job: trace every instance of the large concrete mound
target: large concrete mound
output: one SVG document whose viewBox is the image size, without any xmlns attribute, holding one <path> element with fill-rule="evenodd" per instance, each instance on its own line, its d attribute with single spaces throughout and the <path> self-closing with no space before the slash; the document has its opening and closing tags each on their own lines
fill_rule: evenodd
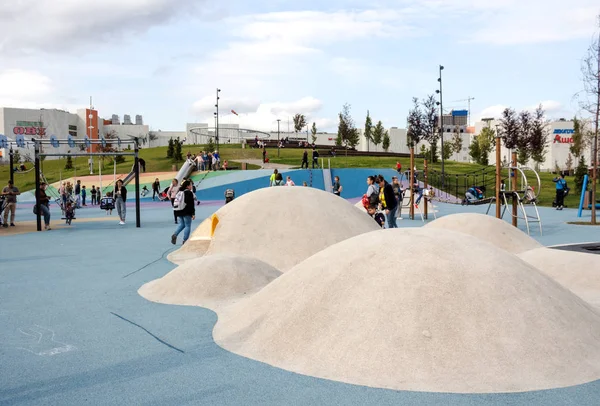
<svg viewBox="0 0 600 406">
<path fill-rule="evenodd" d="M 232 352 L 298 373 L 361 385 L 402 390 L 453 392 L 514 392 L 569 386 L 600 379 L 600 316 L 578 297 L 515 256 L 475 238 L 446 230 L 430 229 L 386 230 L 357 236 L 321 251 L 284 274 L 249 299 L 224 309 L 214 330 L 215 342 Z"/>
<path fill-rule="evenodd" d="M 495 246 L 511 253 L 515 254 L 542 247 L 542 245 L 523 232 L 504 221 L 491 216 L 474 213 L 462 213 L 441 217 L 426 225 L 427 228 L 446 229 L 473 236 L 490 243 Z"/>
<path fill-rule="evenodd" d="M 570 290 L 600 311 L 600 255 L 545 248 L 539 248 L 519 254 L 519 257 Z"/>
<path fill-rule="evenodd" d="M 216 212 L 219 221 L 205 255 L 228 253 L 257 258 L 284 272 L 305 259 L 331 245 L 357 235 L 379 229 L 378 225 L 369 217 L 356 210 L 352 204 L 330 193 L 311 188 L 297 187 L 271 187 L 257 190 L 239 197 Z"/>
<path fill-rule="evenodd" d="M 224 254 L 204 257 L 187 261 L 160 279 L 147 283 L 139 289 L 138 294 L 151 301 L 168 304 L 200 306 L 215 310 L 220 307 L 248 297 L 258 291 L 282 274 L 279 271 L 267 264 L 257 259 Z"/>
</svg>

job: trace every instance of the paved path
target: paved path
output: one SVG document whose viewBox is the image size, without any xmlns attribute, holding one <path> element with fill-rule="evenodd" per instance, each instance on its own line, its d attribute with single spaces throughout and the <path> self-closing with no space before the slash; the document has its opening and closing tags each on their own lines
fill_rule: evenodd
<svg viewBox="0 0 600 406">
<path fill-rule="evenodd" d="M 76 222 L 69 228 L 0 238 L 0 405 L 103 405 L 108 404 L 141 405 L 403 405 L 599 405 L 600 381 L 569 388 L 524 393 L 471 395 L 391 391 L 344 384 L 295 374 L 235 355 L 218 347 L 211 338 L 216 316 L 212 311 L 196 307 L 164 305 L 148 302 L 136 293 L 144 283 L 164 275 L 175 267 L 164 258 L 173 248 L 168 239 L 174 228 L 170 207 L 164 203 L 142 205 L 142 229 L 133 228 L 133 218 L 125 227 L 106 221 Z M 576 240 L 577 236 L 568 236 L 558 223 L 550 219 L 547 239 Z M 200 205 L 195 226 L 217 209 L 217 205 Z M 98 217 L 96 210 L 80 210 L 78 217 Z M 18 211 L 18 219 L 31 214 L 30 206 Z M 439 208 L 444 214 L 461 206 L 447 205 Z M 401 226 L 418 226 L 420 221 L 401 221 Z M 573 214 L 566 211 L 555 213 L 564 216 Z"/>
<path fill-rule="evenodd" d="M 294 166 L 282 164 L 272 163 L 271 162 L 263 164 L 262 160 L 258 159 L 241 159 L 243 160 L 236 159 L 236 162 L 238 162 L 250 164 L 259 166 L 263 169 L 289 169 L 294 168 Z"/>
</svg>

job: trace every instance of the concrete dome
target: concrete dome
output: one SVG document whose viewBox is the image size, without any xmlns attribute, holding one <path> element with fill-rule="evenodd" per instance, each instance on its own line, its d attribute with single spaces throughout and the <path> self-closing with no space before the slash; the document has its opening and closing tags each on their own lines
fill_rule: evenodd
<svg viewBox="0 0 600 406">
<path fill-rule="evenodd" d="M 215 310 L 220 307 L 250 296 L 258 291 L 282 274 L 279 271 L 258 259 L 222 254 L 199 258 L 187 261 L 163 277 L 146 284 L 139 289 L 138 294 L 151 301 L 168 304 L 201 306 Z"/>
<path fill-rule="evenodd" d="M 515 256 L 473 237 L 437 228 L 386 230 L 360 235 L 332 246 L 309 258 L 275 280 L 253 296 L 221 311 L 214 333 L 215 342 L 232 352 L 298 373 L 360 385 L 401 390 L 453 392 L 518 392 L 576 385 L 600 378 L 600 316 L 578 297 Z"/>
<path fill-rule="evenodd" d="M 354 208 L 352 204 L 330 193 L 311 188 L 301 187 L 272 187 L 257 190 L 239 197 L 216 212 L 219 221 L 212 238 L 208 236 L 204 222 L 190 238 L 191 244 L 168 258 L 172 259 L 185 253 L 187 259 L 193 256 L 195 250 L 198 256 L 225 253 L 257 258 L 284 272 L 310 256 L 331 245 L 357 235 L 380 229 L 374 220 Z"/>
<path fill-rule="evenodd" d="M 462 213 L 441 217 L 426 225 L 427 228 L 444 229 L 455 231 L 475 237 L 488 242 L 495 246 L 511 253 L 516 254 L 533 249 L 542 247 L 542 245 L 520 230 L 514 227 L 505 221 L 496 218 L 492 216 L 473 213 Z"/>
</svg>

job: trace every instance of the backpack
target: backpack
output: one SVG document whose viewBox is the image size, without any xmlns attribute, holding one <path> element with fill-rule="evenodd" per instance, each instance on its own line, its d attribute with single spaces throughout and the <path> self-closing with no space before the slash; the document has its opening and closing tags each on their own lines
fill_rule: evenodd
<svg viewBox="0 0 600 406">
<path fill-rule="evenodd" d="M 182 191 L 178 191 L 174 200 L 174 211 L 180 211 L 184 210 L 186 206 L 185 197 L 185 191 L 181 190 Z"/>
<path fill-rule="evenodd" d="M 369 200 L 369 204 L 373 206 L 376 206 L 379 202 L 379 197 L 377 193 L 373 192 L 368 198 Z"/>
</svg>

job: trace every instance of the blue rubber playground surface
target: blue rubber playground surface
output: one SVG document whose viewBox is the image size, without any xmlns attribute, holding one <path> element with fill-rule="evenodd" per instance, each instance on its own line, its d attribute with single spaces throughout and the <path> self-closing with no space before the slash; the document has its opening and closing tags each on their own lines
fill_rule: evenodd
<svg viewBox="0 0 600 406">
<path fill-rule="evenodd" d="M 211 337 L 217 315 L 203 308 L 165 305 L 148 302 L 137 294 L 137 289 L 145 283 L 162 276 L 176 267 L 165 259 L 173 247 L 168 240 L 174 229 L 171 207 L 165 203 L 144 203 L 142 207 L 142 229 L 134 228 L 134 206 L 128 206 L 128 225 L 119 227 L 116 215 L 109 221 L 84 222 L 86 218 L 105 216 L 99 209 L 87 208 L 78 212 L 78 218 L 70 228 L 42 232 L 0 237 L 0 405 L 107 405 L 111 404 L 142 405 L 542 405 L 600 405 L 600 381 L 567 388 L 523 393 L 499 394 L 457 394 L 406 392 L 368 388 L 299 375 L 229 353 L 216 345 Z M 540 209 L 544 225 L 544 237 L 532 226 L 532 235 L 545 245 L 598 241 L 597 230 L 581 226 L 568 226 L 564 222 L 576 220 L 576 210 Z M 438 216 L 467 211 L 485 212 L 486 207 L 468 207 L 440 204 Z M 197 208 L 196 226 L 219 207 L 218 203 L 204 203 Z M 32 220 L 31 206 L 22 204 L 16 218 Z M 422 221 L 399 220 L 399 227 L 422 226 Z M 53 223 L 60 216 L 55 207 L 53 211 Z"/>
</svg>

